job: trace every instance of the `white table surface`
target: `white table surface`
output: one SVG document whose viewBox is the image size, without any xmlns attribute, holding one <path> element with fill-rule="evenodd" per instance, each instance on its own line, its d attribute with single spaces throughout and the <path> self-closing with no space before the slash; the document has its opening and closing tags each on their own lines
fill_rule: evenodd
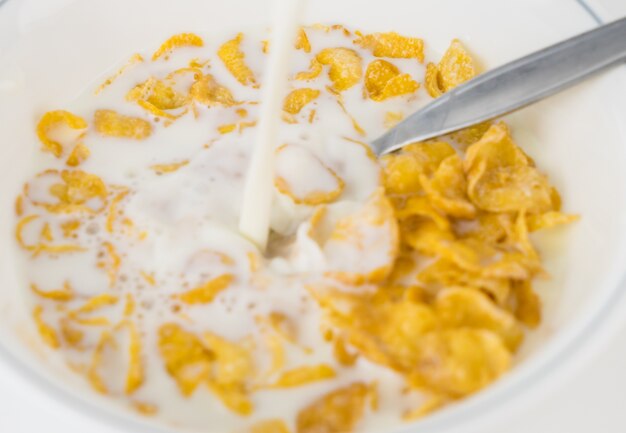
<svg viewBox="0 0 626 433">
<path fill-rule="evenodd" d="M 495 425 L 482 433 L 626 433 L 626 325 L 622 325 L 601 352 L 588 361 L 586 365 L 545 396 L 512 415 L 504 422 Z M 45 399 L 36 396 L 32 389 L 24 388 L 22 382 L 0 367 L 0 433 L 120 433 L 119 431 L 55 406 L 50 408 Z M 609 19 L 626 16 L 626 0 L 590 0 L 591 4 L 603 10 L 602 16 Z"/>
</svg>

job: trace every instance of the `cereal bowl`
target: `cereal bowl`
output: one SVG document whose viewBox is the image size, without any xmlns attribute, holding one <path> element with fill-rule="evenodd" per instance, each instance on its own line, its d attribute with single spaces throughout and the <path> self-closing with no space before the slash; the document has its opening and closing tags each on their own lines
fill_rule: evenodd
<svg viewBox="0 0 626 433">
<path fill-rule="evenodd" d="M 177 2 L 137 0 L 99 3 L 77 0 L 9 0 L 0 6 L 0 134 L 2 138 L 3 192 L 0 196 L 0 216 L 4 222 L 0 236 L 4 246 L 0 263 L 2 321 L 0 325 L 0 362 L 20 373 L 26 383 L 51 402 L 130 431 L 188 431 L 181 427 L 130 413 L 109 400 L 98 395 L 41 347 L 29 310 L 22 298 L 24 286 L 20 260 L 14 253 L 14 199 L 39 156 L 38 141 L 34 131 L 37 120 L 52 104 L 68 104 L 98 77 L 128 56 L 135 47 L 150 47 L 170 34 L 196 32 L 222 39 L 223 34 L 269 22 L 267 3 L 241 0 L 222 2 L 187 0 Z M 621 199 L 626 196 L 626 138 L 623 130 L 625 75 L 621 67 L 574 89 L 508 117 L 517 140 L 561 192 L 565 210 L 582 215 L 578 223 L 535 238 L 550 276 L 536 284 L 545 306 L 542 326 L 529 335 L 510 373 L 485 390 L 421 420 L 400 425 L 396 431 L 421 432 L 468 431 L 519 405 L 583 357 L 584 349 L 600 342 L 608 325 L 621 312 L 626 258 L 626 206 Z M 369 31 L 393 31 L 425 37 L 427 58 L 439 58 L 453 38 L 461 38 L 478 56 L 483 69 L 488 69 L 595 26 L 594 17 L 576 1 L 559 0 L 548 6 L 538 1 L 497 2 L 485 0 L 470 3 L 454 0 L 415 2 L 392 0 L 383 5 L 353 1 L 333 2 L 325 1 L 309 2 L 305 22 L 339 23 Z M 372 426 L 372 431 L 390 431 L 384 424 Z M 209 427 L 189 431 L 212 431 Z"/>
</svg>

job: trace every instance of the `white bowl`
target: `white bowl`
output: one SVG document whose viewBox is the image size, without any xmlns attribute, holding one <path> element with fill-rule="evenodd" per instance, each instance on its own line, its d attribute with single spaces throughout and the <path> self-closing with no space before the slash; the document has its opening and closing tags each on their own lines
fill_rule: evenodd
<svg viewBox="0 0 626 433">
<path fill-rule="evenodd" d="M 16 259 L 12 253 L 14 217 L 13 201 L 39 152 L 34 126 L 39 114 L 68 103 L 100 73 L 127 57 L 132 49 L 150 47 L 168 35 L 183 31 L 213 32 L 221 41 L 223 32 L 256 27 L 268 21 L 268 1 L 240 0 L 109 0 L 105 1 L 67 0 L 0 0 L 0 222 L 0 358 L 0 363 L 20 373 L 20 381 L 52 405 L 77 411 L 130 432 L 156 431 L 146 420 L 121 410 L 116 405 L 90 391 L 87 386 L 59 365 L 46 365 L 45 351 L 39 350 L 30 315 L 22 301 Z M 537 239 L 553 279 L 536 285 L 545 301 L 545 323 L 530 337 L 518 359 L 518 365 L 510 374 L 482 393 L 419 422 L 399 429 L 408 432 L 469 432 L 506 413 L 544 390 L 546 385 L 581 361 L 606 334 L 607 324 L 624 312 L 626 257 L 626 69 L 621 67 L 549 100 L 508 117 L 520 144 L 536 161 L 562 193 L 566 210 L 583 215 L 580 222 Z M 595 26 L 594 18 L 581 3 L 573 0 L 508 0 L 440 0 L 436 1 L 396 0 L 375 1 L 351 0 L 310 0 L 306 21 L 338 23 L 369 30 L 393 30 L 426 38 L 428 56 L 435 59 L 455 36 L 461 38 L 479 57 L 487 69 Z M 19 89 L 27 88 L 28 98 L 17 98 Z"/>
</svg>

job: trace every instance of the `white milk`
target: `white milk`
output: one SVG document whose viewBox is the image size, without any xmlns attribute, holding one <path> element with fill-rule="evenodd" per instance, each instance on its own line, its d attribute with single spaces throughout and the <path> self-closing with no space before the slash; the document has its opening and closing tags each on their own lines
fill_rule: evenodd
<svg viewBox="0 0 626 433">
<path fill-rule="evenodd" d="M 100 176 L 111 188 L 111 198 L 124 187 L 130 191 L 119 203 L 113 233 L 106 232 L 105 213 L 84 220 L 73 241 L 88 249 L 83 253 L 25 259 L 25 293 L 33 303 L 44 305 L 43 319 L 52 325 L 91 296 L 105 292 L 119 296 L 118 304 L 85 316 L 107 316 L 113 324 L 120 317 L 126 294 L 132 294 L 136 302 L 135 321 L 141 334 L 146 372 L 146 382 L 131 397 L 124 395 L 123 384 L 127 354 L 122 350 L 107 355 L 101 374 L 109 388 L 109 395 L 124 404 L 146 402 L 158 407 L 158 418 L 170 424 L 221 432 L 238 430 L 257 420 L 280 417 L 292 425 L 299 410 L 321 395 L 355 381 L 378 381 L 383 398 L 380 411 L 368 412 L 362 424 L 365 430 L 400 422 L 403 413 L 416 404 L 416 396 L 403 396 L 403 378 L 361 358 L 353 369 L 340 366 L 333 356 L 332 345 L 322 339 L 320 310 L 304 284 L 318 280 L 331 261 L 341 269 L 359 261 L 359 251 L 341 246 L 329 254 L 305 234 L 315 207 L 298 203 L 274 189 L 270 222 L 272 230 L 287 240 L 288 247 L 270 261 L 263 261 L 254 245 L 238 232 L 247 171 L 256 141 L 257 126 L 220 135 L 219 125 L 258 121 L 260 89 L 239 85 L 215 55 L 216 45 L 234 36 L 226 33 L 221 41 L 213 41 L 202 48 L 180 48 L 166 59 L 150 62 L 150 50 L 140 53 L 148 60 L 131 66 L 97 96 L 93 92 L 118 66 L 104 74 L 72 102 L 62 107 L 89 120 L 97 109 L 107 109 L 153 121 L 153 135 L 142 141 L 105 137 L 90 129 L 83 141 L 92 154 L 78 169 Z M 405 114 L 428 99 L 422 89 L 419 94 L 378 103 L 363 99 L 361 84 L 343 93 L 347 111 L 368 132 L 365 137 L 354 129 L 353 120 L 324 88 L 331 84 L 326 72 L 313 82 L 290 82 L 290 88 L 310 87 L 321 90 L 323 94 L 296 115 L 297 125 L 281 121 L 278 142 L 287 145 L 278 151 L 276 175 L 287 180 L 296 198 L 343 188 L 340 198 L 329 206 L 329 213 L 338 217 L 358 210 L 380 185 L 381 170 L 362 143 L 385 131 L 385 114 L 389 111 Z M 157 330 L 163 323 L 174 322 L 197 333 L 208 330 L 234 341 L 250 336 L 262 341 L 256 318 L 273 312 L 285 313 L 297 321 L 299 344 L 288 349 L 288 368 L 326 363 L 336 370 L 338 378 L 286 390 L 261 391 L 254 394 L 255 413 L 246 419 L 229 411 L 203 386 L 189 398 L 183 397 L 164 367 L 157 343 Z M 226 108 L 199 107 L 197 119 L 190 113 L 170 124 L 164 119 L 157 121 L 137 105 L 124 99 L 128 91 L 151 76 L 161 78 L 195 58 L 212 60 L 204 70 L 230 89 L 242 105 Z M 235 274 L 235 281 L 209 305 L 185 306 L 171 297 L 225 273 Z M 61 349 L 56 355 L 72 366 L 88 365 L 102 328 L 92 327 L 83 329 L 85 350 Z M 262 83 L 265 73 L 261 41 L 267 33 L 247 30 L 242 44 L 247 62 Z M 59 288 L 68 280 L 76 291 L 78 299 L 58 310 L 53 301 L 41 300 L 26 290 L 32 282 L 44 291 Z M 308 31 L 314 53 L 326 47 L 349 46 L 354 36 L 345 36 L 342 31 Z M 55 239 L 63 237 L 58 226 L 75 215 L 43 216 L 24 231 L 26 239 L 36 239 L 45 222 L 50 222 Z M 38 201 L 54 201 L 47 190 L 59 179 L 55 174 L 39 177 L 29 183 L 29 196 Z M 311 54 L 293 50 L 289 76 L 307 69 Z M 113 284 L 107 270 L 112 259 L 103 247 L 105 242 L 114 243 L 121 262 Z M 52 168 L 64 169 L 64 162 L 44 153 L 34 172 Z M 413 59 L 396 62 L 403 71 L 421 77 L 424 67 Z M 360 266 L 378 267 L 389 255 L 372 251 Z M 151 166 L 187 162 L 174 173 L 156 173 Z M 250 254 L 260 262 L 261 272 L 250 271 Z M 221 262 L 218 254 L 226 254 L 235 262 L 227 265 Z M 364 66 L 374 57 L 362 51 Z M 37 213 L 38 208 L 30 206 L 24 214 Z M 242 108 L 248 111 L 244 118 L 235 112 Z M 371 237 L 375 243 L 380 233 L 372 231 Z M 127 335 L 119 334 L 122 349 Z M 259 365 L 268 362 L 260 354 Z M 126 219 L 133 227 L 123 228 Z M 88 205 L 98 208 L 97 201 Z"/>
</svg>

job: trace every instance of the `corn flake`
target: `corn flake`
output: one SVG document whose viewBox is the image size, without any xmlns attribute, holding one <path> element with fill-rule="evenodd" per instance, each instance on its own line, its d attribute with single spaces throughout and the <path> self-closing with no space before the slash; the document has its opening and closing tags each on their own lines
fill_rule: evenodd
<svg viewBox="0 0 626 433">
<path fill-rule="evenodd" d="M 422 39 L 410 37 L 406 37 L 394 32 L 376 33 L 365 35 L 358 33 L 359 38 L 354 41 L 355 44 L 363 48 L 371 50 L 374 56 L 378 57 L 401 58 L 414 58 L 421 62 L 424 60 L 424 43 Z"/>
<path fill-rule="evenodd" d="M 468 148 L 464 166 L 468 182 L 468 194 L 473 203 L 479 208 L 492 212 L 517 212 L 524 210 L 530 214 L 543 213 L 554 209 L 553 190 L 546 177 L 533 166 L 532 162 L 514 143 L 507 127 L 501 124 L 492 126 L 483 136 L 480 140 Z"/>
<path fill-rule="evenodd" d="M 302 88 L 291 91 L 286 97 L 283 106 L 283 110 L 291 114 L 297 114 L 308 104 L 314 100 L 318 98 L 321 92 L 319 90 L 308 88 Z"/>
<path fill-rule="evenodd" d="M 434 305 L 435 310 L 443 326 L 451 328 L 467 328 L 486 329 L 498 334 L 509 350 L 514 351 L 518 348 L 522 341 L 524 336 L 523 330 L 514 317 L 505 310 L 499 308 L 484 294 L 477 290 L 461 288 L 451 288 L 443 291 L 437 296 Z"/>
<path fill-rule="evenodd" d="M 208 380 L 212 364 L 215 358 L 215 354 L 205 346 L 197 336 L 185 330 L 176 324 L 170 323 L 160 327 L 158 345 L 168 373 L 173 377 L 183 395 L 190 396 L 200 384 Z"/>
<path fill-rule="evenodd" d="M 247 86 L 251 85 L 256 86 L 256 81 L 253 71 L 245 64 L 245 55 L 241 50 L 240 45 L 243 39 L 243 34 L 239 33 L 235 38 L 223 44 L 218 51 L 218 56 L 233 76 L 243 85 Z"/>
<path fill-rule="evenodd" d="M 42 318 L 43 310 L 43 306 L 36 306 L 32 314 L 39 334 L 45 344 L 54 349 L 58 349 L 60 346 L 60 342 L 56 330 L 46 323 Z"/>
<path fill-rule="evenodd" d="M 218 83 L 212 75 L 207 74 L 203 76 L 192 85 L 190 90 L 190 94 L 193 100 L 203 105 L 210 106 L 220 105 L 225 107 L 229 107 L 237 104 L 232 94 L 229 89 Z"/>
<path fill-rule="evenodd" d="M 297 433 L 349 433 L 353 431 L 364 414 L 365 408 L 370 391 L 368 386 L 363 383 L 353 383 L 351 385 L 338 389 L 323 396 L 315 401 L 311 404 L 300 411 L 296 419 Z"/>
<path fill-rule="evenodd" d="M 181 33 L 171 37 L 161 45 L 157 51 L 153 54 L 152 59 L 154 61 L 177 48 L 186 47 L 200 47 L 204 46 L 203 39 L 199 36 L 195 34 L 191 33 Z"/>
<path fill-rule="evenodd" d="M 314 382 L 326 380 L 334 378 L 336 374 L 333 368 L 324 364 L 313 366 L 305 366 L 286 371 L 269 387 L 276 388 L 289 388 L 303 386 Z"/>
<path fill-rule="evenodd" d="M 367 68 L 365 74 L 365 87 L 371 99 L 377 101 L 382 101 L 392 97 L 410 94 L 414 93 L 420 86 L 409 74 L 402 74 L 396 66 L 384 60 L 378 59 L 370 63 Z"/>
<path fill-rule="evenodd" d="M 126 116 L 111 110 L 97 110 L 94 119 L 94 124 L 97 131 L 102 135 L 119 138 L 125 138 L 137 140 L 142 140 L 150 136 L 152 132 L 152 126 L 148 121 L 136 117 Z"/>
<path fill-rule="evenodd" d="M 315 57 L 320 64 L 330 66 L 329 73 L 329 77 L 333 84 L 334 91 L 343 91 L 348 89 L 359 83 L 363 75 L 362 66 L 362 62 L 361 58 L 357 52 L 348 48 L 325 48 Z"/>
<path fill-rule="evenodd" d="M 435 98 L 472 78 L 477 74 L 474 60 L 467 52 L 460 41 L 455 38 L 437 65 L 431 64 L 427 65 L 426 78 L 426 87 L 430 95 Z"/>
<path fill-rule="evenodd" d="M 60 158 L 64 151 L 64 144 L 49 137 L 49 134 L 55 131 L 58 127 L 65 126 L 74 130 L 80 130 L 88 128 L 87 122 L 82 118 L 64 110 L 58 110 L 45 113 L 39 122 L 37 129 L 37 134 L 39 139 L 43 145 L 43 149 L 52 153 L 58 158 Z"/>
<path fill-rule="evenodd" d="M 234 276 L 230 274 L 223 274 L 194 289 L 174 296 L 178 299 L 187 304 L 193 305 L 202 304 L 207 304 L 212 302 L 218 294 L 225 290 L 232 283 Z"/>
<path fill-rule="evenodd" d="M 456 329 L 431 332 L 421 337 L 418 344 L 419 348 L 410 380 L 411 386 L 420 389 L 426 389 L 455 398 L 460 398 L 480 390 L 503 375 L 511 366 L 511 355 L 499 337 L 491 331 L 462 328 Z"/>
</svg>

